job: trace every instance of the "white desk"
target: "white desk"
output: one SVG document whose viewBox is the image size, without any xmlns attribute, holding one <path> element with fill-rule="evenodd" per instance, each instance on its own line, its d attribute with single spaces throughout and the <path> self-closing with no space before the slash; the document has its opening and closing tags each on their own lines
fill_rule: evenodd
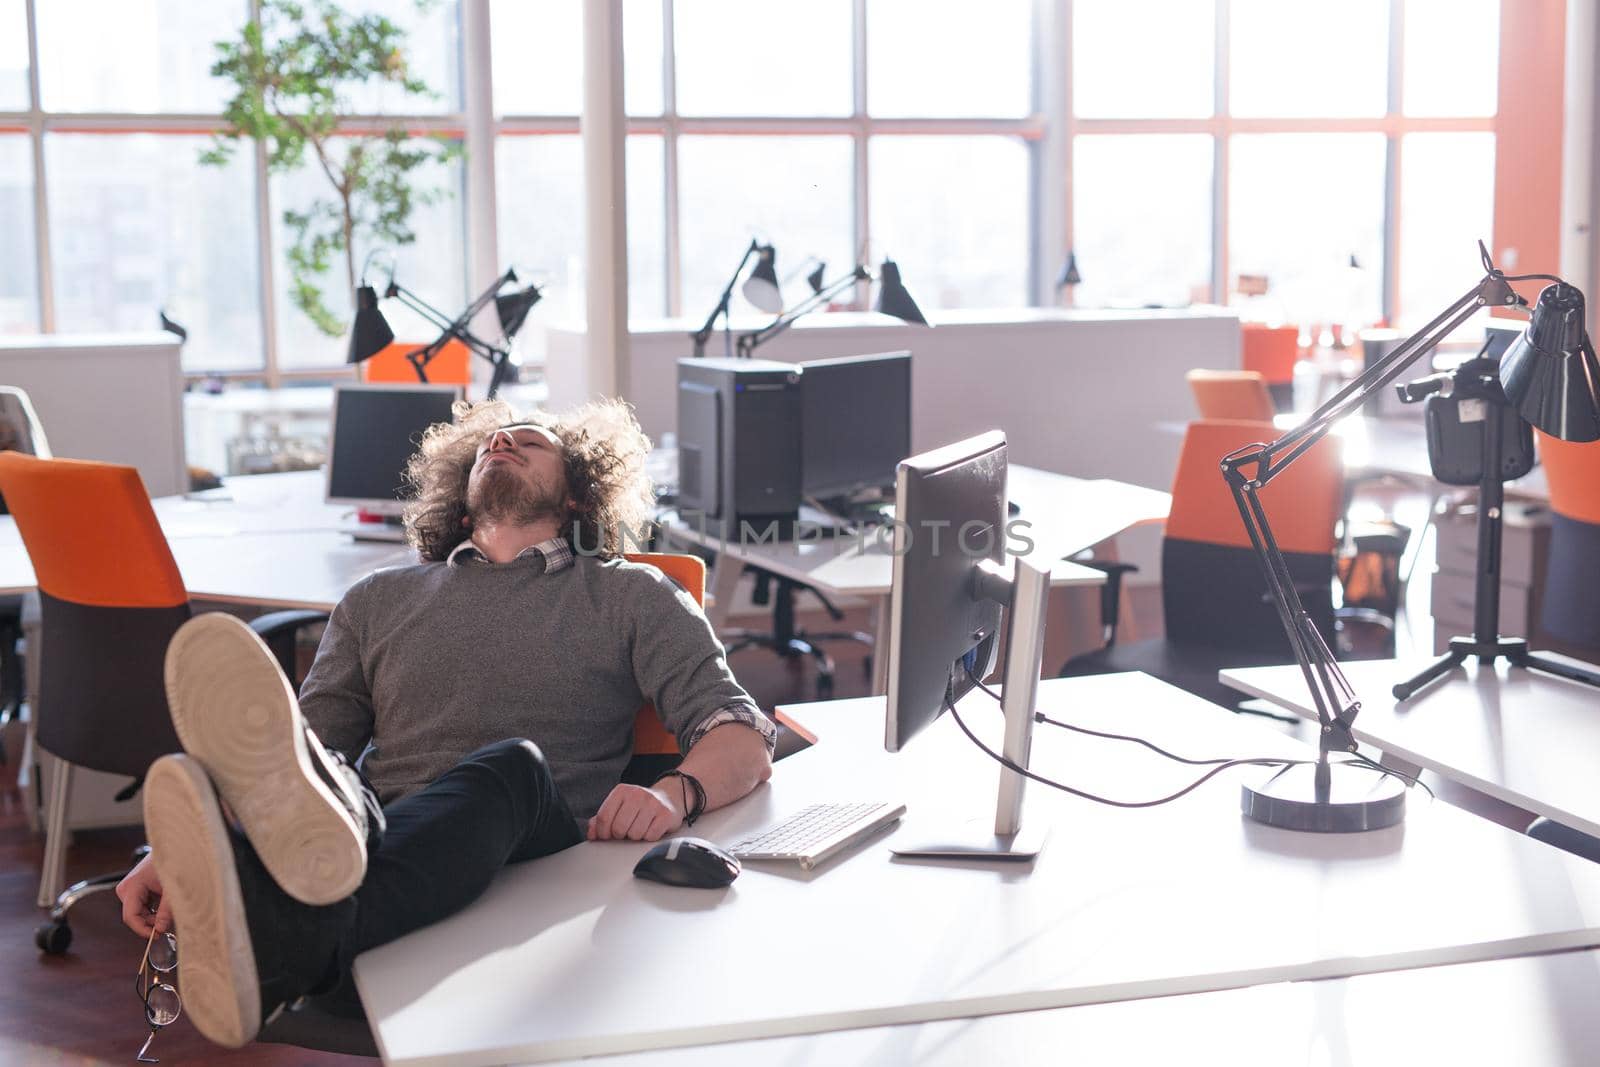
<svg viewBox="0 0 1600 1067">
<path fill-rule="evenodd" d="M 1354 836 L 1299 835 L 1244 821 L 1238 813 L 1238 778 L 1230 774 L 1167 807 L 1138 811 L 1108 809 L 1040 789 L 1030 790 L 1026 819 L 1049 821 L 1052 836 L 1033 868 L 890 862 L 881 838 L 807 876 L 781 866 L 753 864 L 723 892 L 674 889 L 630 877 L 643 843 L 590 843 L 504 872 L 478 902 L 456 916 L 359 957 L 354 970 L 370 1020 L 388 1062 L 413 1064 L 528 1062 L 987 1015 L 1496 958 L 1600 944 L 1600 868 L 1441 804 L 1414 797 L 1407 822 L 1390 830 Z M 896 757 L 881 751 L 881 700 L 864 699 L 790 708 L 821 740 L 778 766 L 772 782 L 736 805 L 705 817 L 695 832 L 723 842 L 820 798 L 899 795 L 921 819 L 992 812 L 996 771 L 945 719 Z M 1132 729 L 1194 755 L 1308 753 L 1306 746 L 1143 675 L 1045 681 L 1040 705 L 1081 724 Z M 1034 767 L 1080 786 L 1131 799 L 1168 793 L 1194 774 L 1132 745 L 1084 738 L 1041 727 L 1034 745 Z M 966 704 L 970 723 L 993 738 L 999 714 L 978 693 Z"/>
<path fill-rule="evenodd" d="M 340 531 L 341 518 L 353 509 L 323 503 L 323 473 L 315 471 L 247 477 L 227 481 L 232 495 L 202 494 L 199 499 L 173 495 L 151 501 L 191 598 L 202 601 L 263 607 L 331 610 L 349 587 L 375 569 L 415 562 L 411 548 L 396 543 L 356 542 Z M 0 594 L 31 591 L 36 581 L 13 518 L 0 516 Z"/>
<path fill-rule="evenodd" d="M 1512 670 L 1502 660 L 1494 671 L 1484 670 L 1474 659 L 1403 703 L 1393 699 L 1391 686 L 1416 674 L 1430 659 L 1349 662 L 1340 665 L 1363 703 L 1352 733 L 1360 741 L 1502 801 L 1600 837 L 1600 777 L 1594 765 L 1600 751 L 1600 690 L 1534 671 Z M 1223 670 L 1219 676 L 1223 683 L 1310 719 L 1316 714 L 1297 665 Z"/>
<path fill-rule="evenodd" d="M 664 538 L 716 551 L 708 582 L 711 597 L 706 611 L 715 628 L 723 629 L 742 569 L 749 564 L 812 587 L 829 597 L 854 596 L 871 600 L 878 648 L 888 648 L 888 599 L 892 582 L 892 542 L 888 527 L 858 537 L 825 537 L 810 541 L 743 543 L 735 536 L 724 538 L 716 524 L 678 520 L 662 524 Z M 1086 480 L 1014 464 L 1008 468 L 1008 495 L 1019 503 L 1020 513 L 1008 520 L 1027 524 L 1018 533 L 1036 541 L 1036 552 L 1050 552 L 1052 587 L 1102 585 L 1104 573 L 1057 558 L 1103 542 L 1135 526 L 1164 520 L 1170 507 L 1170 493 L 1108 479 Z M 875 657 L 874 693 L 885 692 L 887 656 Z"/>
<path fill-rule="evenodd" d="M 1334 1067 L 1400 1064 L 1517 1064 L 1523 1067 L 1589 1067 L 1600 1044 L 1600 951 L 1582 951 L 1293 983 L 1278 983 L 1219 992 L 846 1031 L 591 1058 L 580 1061 L 586 1067 L 747 1067 L 752 1064 L 781 1064 L 785 1067 L 878 1067 L 913 1064 L 923 1067 L 965 1067 L 986 1063 L 1039 1067 L 1067 1064 L 1175 1064 L 1238 1067 Z"/>
</svg>

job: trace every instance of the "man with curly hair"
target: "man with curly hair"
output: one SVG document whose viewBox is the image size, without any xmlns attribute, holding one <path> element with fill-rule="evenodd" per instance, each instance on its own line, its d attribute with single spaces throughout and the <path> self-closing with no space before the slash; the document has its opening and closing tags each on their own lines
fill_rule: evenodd
<svg viewBox="0 0 1600 1067">
<path fill-rule="evenodd" d="M 775 729 L 733 678 L 714 633 L 691 596 L 655 570 L 620 558 L 647 522 L 652 494 L 642 466 L 649 446 L 626 404 L 593 403 L 566 417 L 517 420 L 502 402 L 461 408 L 456 423 L 430 428 L 407 471 L 417 494 L 406 515 L 407 533 L 423 562 L 373 573 L 350 590 L 334 610 L 298 701 L 269 651 L 246 626 L 226 614 L 199 615 L 175 635 L 165 664 L 169 704 L 184 752 L 157 760 L 145 780 L 146 821 L 153 852 L 118 887 L 125 923 L 142 936 L 180 930 L 186 1009 L 204 1035 L 223 1045 L 244 1045 L 284 1006 L 309 993 L 337 1011 L 357 1005 L 349 970 L 356 955 L 456 912 L 478 896 L 504 865 L 552 854 L 584 840 L 654 840 L 747 793 L 770 775 Z M 633 719 L 644 700 L 653 702 L 685 754 L 679 769 L 647 788 L 619 783 L 631 753 Z"/>
</svg>

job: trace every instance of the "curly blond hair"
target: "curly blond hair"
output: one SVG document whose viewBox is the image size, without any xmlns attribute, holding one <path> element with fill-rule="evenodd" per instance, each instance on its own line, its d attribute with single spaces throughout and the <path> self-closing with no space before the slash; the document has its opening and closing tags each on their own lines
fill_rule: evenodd
<svg viewBox="0 0 1600 1067">
<path fill-rule="evenodd" d="M 469 535 L 467 489 L 479 444 L 494 429 L 523 423 L 549 430 L 560 440 L 572 513 L 566 534 L 577 552 L 612 559 L 645 539 L 654 505 L 654 491 L 643 465 L 651 445 L 626 401 L 611 399 L 591 402 L 561 417 L 540 410 L 520 418 L 505 401 L 460 402 L 454 408 L 455 422 L 437 424 L 427 430 L 404 475 L 414 496 L 403 512 L 407 538 L 425 561 L 442 561 Z"/>
</svg>

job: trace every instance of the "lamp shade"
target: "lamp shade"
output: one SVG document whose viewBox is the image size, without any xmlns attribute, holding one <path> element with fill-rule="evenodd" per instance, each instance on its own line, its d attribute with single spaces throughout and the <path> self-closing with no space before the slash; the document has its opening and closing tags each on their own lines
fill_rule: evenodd
<svg viewBox="0 0 1600 1067">
<path fill-rule="evenodd" d="M 1074 251 L 1069 250 L 1066 258 L 1056 278 L 1056 286 L 1058 290 L 1067 286 L 1081 284 L 1081 279 Z"/>
<path fill-rule="evenodd" d="M 1567 441 L 1592 441 L 1600 439 L 1600 368 L 1586 334 L 1584 296 L 1576 287 L 1559 282 L 1546 287 L 1539 297 L 1526 330 L 1508 346 L 1500 361 L 1500 380 L 1506 395 L 1523 419 L 1547 434 Z"/>
<path fill-rule="evenodd" d="M 530 310 L 541 298 L 541 291 L 535 286 L 531 285 L 523 289 L 511 293 L 495 296 L 494 301 L 498 318 L 504 335 L 508 338 L 513 337 L 522 326 Z"/>
<path fill-rule="evenodd" d="M 377 294 L 372 286 L 360 286 L 357 290 L 357 309 L 352 327 L 347 362 L 353 364 L 362 362 L 376 354 L 394 340 L 394 333 L 379 309 Z"/>
<path fill-rule="evenodd" d="M 820 294 L 824 284 L 824 272 L 826 264 L 822 261 L 818 261 L 816 266 L 806 277 L 806 281 L 813 294 Z"/>
<path fill-rule="evenodd" d="M 776 314 L 784 310 L 781 290 L 775 271 L 775 249 L 770 245 L 758 246 L 758 259 L 742 288 L 743 295 L 754 306 L 762 311 Z"/>
<path fill-rule="evenodd" d="M 910 323 L 927 325 L 927 319 L 903 284 L 898 267 L 892 260 L 885 259 L 881 264 L 879 280 L 879 292 L 874 308 L 878 312 L 887 314 Z"/>
</svg>

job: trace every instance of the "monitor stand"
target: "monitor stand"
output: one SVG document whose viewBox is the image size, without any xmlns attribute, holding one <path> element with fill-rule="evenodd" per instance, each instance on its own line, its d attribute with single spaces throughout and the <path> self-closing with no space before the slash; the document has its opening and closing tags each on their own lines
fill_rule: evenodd
<svg viewBox="0 0 1600 1067">
<path fill-rule="evenodd" d="M 1011 762 L 1025 769 L 1029 763 L 1037 690 L 1041 670 L 1050 574 L 1019 557 L 1013 559 L 1014 577 L 1001 565 L 987 559 L 976 565 L 974 573 L 977 595 L 1000 602 L 1008 608 L 1008 625 L 1003 673 L 1004 741 L 1000 752 Z M 1040 853 L 1049 827 L 1037 823 L 1024 828 L 1021 818 L 1026 777 L 1002 765 L 994 820 L 959 825 L 923 841 L 891 847 L 894 856 L 908 858 L 967 859 L 1028 862 Z"/>
<path fill-rule="evenodd" d="M 405 542 L 405 528 L 400 518 L 396 516 L 383 516 L 376 519 L 368 518 L 352 518 L 345 521 L 339 527 L 340 531 L 358 541 L 387 542 L 392 543 Z"/>
</svg>

